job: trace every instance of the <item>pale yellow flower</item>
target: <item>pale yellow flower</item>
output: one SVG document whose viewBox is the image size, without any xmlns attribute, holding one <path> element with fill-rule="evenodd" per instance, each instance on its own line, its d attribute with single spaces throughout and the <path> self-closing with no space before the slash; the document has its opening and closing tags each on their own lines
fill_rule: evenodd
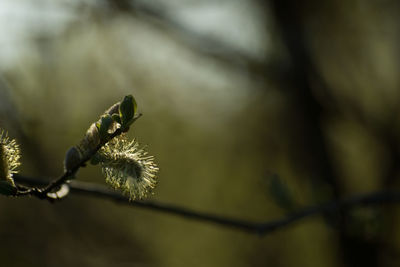
<svg viewBox="0 0 400 267">
<path fill-rule="evenodd" d="M 12 178 L 12 174 L 17 173 L 17 169 L 20 164 L 20 156 L 21 158 L 19 146 L 14 139 L 10 139 L 7 134 L 7 133 L 0 129 L 0 180 L 6 181 L 14 185 L 14 182 Z"/>
<path fill-rule="evenodd" d="M 113 139 L 101 148 L 95 156 L 95 160 L 101 164 L 103 173 L 106 178 L 106 182 L 115 189 L 121 190 L 124 195 L 128 196 L 131 200 L 144 198 L 153 190 L 157 183 L 156 176 L 159 169 L 154 161 L 154 157 L 149 155 L 144 149 L 140 148 L 138 143 L 135 140 L 129 141 L 124 134 Z"/>
</svg>

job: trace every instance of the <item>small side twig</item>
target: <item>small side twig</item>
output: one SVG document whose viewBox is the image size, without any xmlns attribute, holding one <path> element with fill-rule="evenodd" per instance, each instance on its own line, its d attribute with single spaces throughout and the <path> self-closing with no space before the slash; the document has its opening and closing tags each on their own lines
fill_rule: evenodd
<svg viewBox="0 0 400 267">
<path fill-rule="evenodd" d="M 362 206 L 377 205 L 385 203 L 400 203 L 400 192 L 381 191 L 349 197 L 339 201 L 332 201 L 319 205 L 304 207 L 279 219 L 263 222 L 254 222 L 203 212 L 195 211 L 181 206 L 151 201 L 131 201 L 126 197 L 101 185 L 73 180 L 69 185 L 71 193 L 111 200 L 127 205 L 147 209 L 172 215 L 180 216 L 184 218 L 216 224 L 225 227 L 233 228 L 238 230 L 263 236 L 273 232 L 284 228 L 289 225 L 311 216 L 322 215 L 328 212 L 334 212 L 340 209 L 349 209 Z M 15 181 L 33 186 L 38 186 L 47 184 L 46 180 L 26 177 L 19 175 L 14 175 Z"/>
<path fill-rule="evenodd" d="M 111 135 L 110 135 L 109 139 L 98 144 L 96 148 L 91 151 L 87 156 L 81 159 L 79 163 L 75 165 L 76 166 L 71 169 L 66 171 L 57 179 L 52 182 L 40 192 L 42 195 L 46 195 L 50 192 L 55 188 L 60 186 L 63 184 L 72 177 L 73 177 L 80 167 L 84 166 L 86 163 L 88 161 L 96 154 L 99 149 L 105 145 L 108 141 L 121 134 L 124 131 L 119 128 Z"/>
<path fill-rule="evenodd" d="M 50 193 L 55 189 L 63 185 L 74 176 L 77 171 L 83 166 L 96 154 L 99 149 L 105 145 L 110 140 L 128 130 L 126 129 L 119 128 L 112 134 L 111 134 L 107 140 L 105 140 L 96 146 L 96 148 L 91 151 L 84 157 L 71 169 L 67 170 L 58 178 L 49 183 L 46 187 L 42 188 L 36 187 L 25 187 L 18 185 L 20 190 L 18 190 L 15 196 L 22 196 L 31 195 L 37 197 L 41 199 L 46 199 L 50 201 L 53 201 L 57 199 L 60 199 L 68 195 L 66 188 L 61 188 L 63 192 Z M 42 186 L 46 184 L 40 184 Z"/>
</svg>

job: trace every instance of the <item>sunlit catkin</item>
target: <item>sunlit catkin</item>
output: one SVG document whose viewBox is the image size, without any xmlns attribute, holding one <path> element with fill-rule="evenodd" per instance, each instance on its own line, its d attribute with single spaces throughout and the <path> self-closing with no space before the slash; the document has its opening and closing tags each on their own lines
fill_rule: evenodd
<svg viewBox="0 0 400 267">
<path fill-rule="evenodd" d="M 112 187 L 119 190 L 131 200 L 144 198 L 150 193 L 157 184 L 156 177 L 158 170 L 158 168 L 154 161 L 154 157 L 149 155 L 144 149 L 139 148 L 139 144 L 135 140 L 131 141 L 128 140 L 125 135 L 122 135 L 113 139 L 100 149 L 95 157 L 97 161 L 101 164 L 103 172 L 106 178 L 106 182 Z"/>
<path fill-rule="evenodd" d="M 0 180 L 6 181 L 14 185 L 14 182 L 12 178 L 12 174 L 17 172 L 17 168 L 20 164 L 20 151 L 18 145 L 14 139 L 10 139 L 4 131 L 0 130 Z"/>
</svg>

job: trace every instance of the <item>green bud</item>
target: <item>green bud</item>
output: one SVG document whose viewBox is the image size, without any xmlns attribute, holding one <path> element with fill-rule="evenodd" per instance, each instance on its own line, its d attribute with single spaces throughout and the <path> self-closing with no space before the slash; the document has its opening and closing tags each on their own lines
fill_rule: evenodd
<svg viewBox="0 0 400 267">
<path fill-rule="evenodd" d="M 81 161 L 81 154 L 77 148 L 75 147 L 71 147 L 66 153 L 66 155 L 64 161 L 64 167 L 65 171 L 70 171 L 78 167 Z"/>
<path fill-rule="evenodd" d="M 80 154 L 82 158 L 86 157 L 87 155 L 91 153 L 91 151 L 95 150 L 100 143 L 100 138 L 99 131 L 95 123 L 93 123 L 89 128 L 86 133 L 84 137 L 80 142 L 78 146 L 76 147 L 80 153 Z"/>
<path fill-rule="evenodd" d="M 121 124 L 121 119 L 119 115 L 117 114 L 112 114 L 112 119 L 116 122 L 120 124 Z"/>
<path fill-rule="evenodd" d="M 129 96 L 125 96 L 119 107 L 119 114 L 121 119 L 121 123 L 123 127 L 128 127 L 135 115 L 137 110 L 137 105 L 135 100 L 133 96 L 131 95 L 127 95 Z"/>
<path fill-rule="evenodd" d="M 107 140 L 107 139 L 110 134 L 109 130 L 114 122 L 114 121 L 110 115 L 108 113 L 107 115 L 103 115 L 99 121 L 96 124 L 101 140 Z"/>
</svg>

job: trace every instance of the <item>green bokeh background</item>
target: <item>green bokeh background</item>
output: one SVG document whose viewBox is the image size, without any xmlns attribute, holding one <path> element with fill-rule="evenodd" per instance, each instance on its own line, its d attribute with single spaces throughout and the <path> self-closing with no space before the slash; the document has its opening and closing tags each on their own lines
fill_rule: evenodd
<svg viewBox="0 0 400 267">
<path fill-rule="evenodd" d="M 292 122 L 296 121 L 296 107 L 291 93 L 269 69 L 259 69 L 258 65 L 234 63 L 239 56 L 235 54 L 229 56 L 232 62 L 197 51 L 173 30 L 165 28 L 162 22 L 148 21 L 139 16 L 117 11 L 96 11 L 84 18 L 79 18 L 57 37 L 38 36 L 31 44 L 31 52 L 12 67 L 2 70 L 0 125 L 21 143 L 22 156 L 21 174 L 51 178 L 60 175 L 65 151 L 80 140 L 88 127 L 104 110 L 127 94 L 135 95 L 142 116 L 132 127 L 128 135 L 138 140 L 154 156 L 160 168 L 158 185 L 151 200 L 180 205 L 190 209 L 254 221 L 266 221 L 279 218 L 286 213 L 277 203 L 268 190 L 269 179 L 276 174 L 288 187 L 297 205 L 311 205 L 331 198 L 330 189 L 312 182 L 313 170 L 295 163 L 300 150 L 306 155 L 308 150 L 300 145 L 303 136 L 292 137 Z M 346 266 L 337 230 L 320 217 L 309 218 L 263 237 L 223 227 L 82 196 L 72 195 L 64 201 L 52 204 L 32 198 L 0 198 L 0 266 L 167 266 Z M 353 110 L 357 110 L 376 128 L 390 134 L 398 144 L 398 119 L 389 119 L 398 114 L 400 85 L 398 3 L 394 1 L 325 1 L 306 1 L 298 9 L 303 26 L 306 46 L 321 78 L 327 85 L 328 91 L 322 90 L 318 83 L 312 84 L 315 97 L 328 111 L 320 117 L 322 130 L 337 175 L 342 197 L 387 188 L 396 189 L 398 171 L 389 187 L 382 180 L 392 160 L 390 149 L 398 150 L 360 121 Z M 379 209 L 356 209 L 349 227 L 353 236 L 364 242 L 372 242 L 377 248 L 381 266 L 395 266 L 399 263 L 400 233 L 397 227 L 399 209 L 395 205 Z M 281 62 L 284 67 L 291 64 L 269 5 L 258 4 L 265 9 L 265 25 L 271 39 L 266 54 L 253 61 Z M 105 184 L 97 166 L 89 166 L 80 170 L 78 176 L 80 180 Z"/>
</svg>

